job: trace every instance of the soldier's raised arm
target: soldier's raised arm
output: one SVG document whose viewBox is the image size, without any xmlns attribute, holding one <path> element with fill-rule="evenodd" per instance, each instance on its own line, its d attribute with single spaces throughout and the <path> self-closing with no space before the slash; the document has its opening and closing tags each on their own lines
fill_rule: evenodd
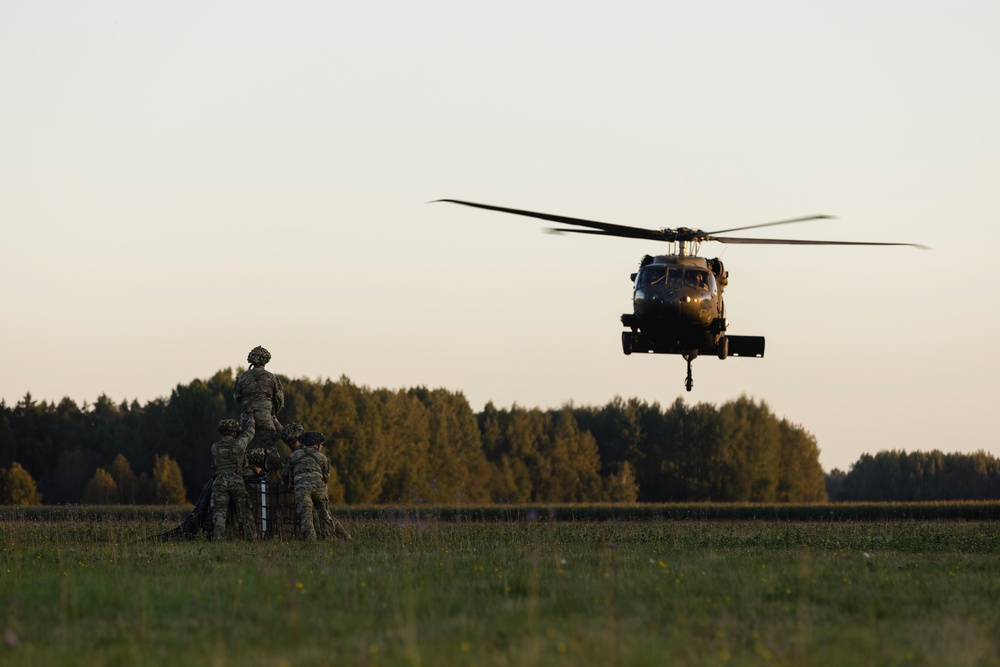
<svg viewBox="0 0 1000 667">
<path fill-rule="evenodd" d="M 237 447 L 241 450 L 245 451 L 255 434 L 255 422 L 252 408 L 247 408 L 245 414 L 241 419 L 241 426 L 242 430 L 237 440 Z"/>
</svg>

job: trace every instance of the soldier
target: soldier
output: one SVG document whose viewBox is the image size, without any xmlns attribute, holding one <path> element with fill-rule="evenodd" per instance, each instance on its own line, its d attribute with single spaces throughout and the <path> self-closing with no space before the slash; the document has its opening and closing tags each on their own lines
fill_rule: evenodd
<svg viewBox="0 0 1000 667">
<path fill-rule="evenodd" d="M 243 476 L 249 480 L 259 481 L 266 472 L 265 467 L 267 455 L 266 451 L 262 448 L 255 448 L 247 451 L 245 465 L 243 471 Z"/>
<path fill-rule="evenodd" d="M 328 459 L 319 449 L 325 438 L 321 432 L 305 432 L 289 445 L 294 449 L 285 463 L 285 480 L 294 493 L 297 514 L 303 539 L 314 542 L 317 538 L 317 524 L 319 524 L 319 535 L 325 538 L 335 535 L 350 541 L 351 536 L 339 521 L 333 518 L 329 508 L 327 485 L 331 471 Z"/>
<path fill-rule="evenodd" d="M 278 434 L 278 438 L 285 442 L 293 452 L 298 446 L 299 437 L 304 433 L 304 428 L 299 422 L 291 422 L 281 427 Z"/>
<path fill-rule="evenodd" d="M 269 471 L 276 470 L 281 460 L 275 445 L 281 425 L 277 421 L 276 417 L 284 405 L 284 392 L 279 378 L 264 368 L 271 358 L 270 352 L 261 346 L 257 346 L 249 352 L 247 359 L 250 365 L 249 369 L 237 378 L 234 390 L 234 399 L 242 406 L 244 414 L 251 410 L 254 414 L 258 431 L 258 440 L 255 444 L 266 451 L 265 469 Z"/>
<path fill-rule="evenodd" d="M 241 525 L 245 539 L 253 539 L 253 533 L 248 516 L 249 502 L 242 472 L 246 450 L 255 433 L 254 417 L 252 409 L 241 422 L 234 419 L 224 419 L 219 422 L 217 430 L 224 437 L 212 446 L 214 480 L 212 484 L 212 505 L 213 540 L 222 540 L 225 535 L 228 506 L 232 503 L 237 521 Z"/>
</svg>

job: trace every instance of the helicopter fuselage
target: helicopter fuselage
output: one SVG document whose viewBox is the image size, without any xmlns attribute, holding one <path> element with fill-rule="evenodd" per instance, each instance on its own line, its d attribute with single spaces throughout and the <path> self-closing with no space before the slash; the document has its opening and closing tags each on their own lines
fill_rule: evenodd
<svg viewBox="0 0 1000 667">
<path fill-rule="evenodd" d="M 727 325 L 723 293 L 729 277 L 720 260 L 687 255 L 647 256 L 641 261 L 639 271 L 631 276 L 633 283 L 633 313 L 622 315 L 622 323 L 632 331 L 623 332 L 622 340 L 624 353 L 640 352 L 682 355 L 691 359 L 703 354 L 714 354 L 724 359 L 730 354 L 737 356 L 763 356 L 764 339 L 760 337 L 731 337 L 726 335 Z"/>
</svg>

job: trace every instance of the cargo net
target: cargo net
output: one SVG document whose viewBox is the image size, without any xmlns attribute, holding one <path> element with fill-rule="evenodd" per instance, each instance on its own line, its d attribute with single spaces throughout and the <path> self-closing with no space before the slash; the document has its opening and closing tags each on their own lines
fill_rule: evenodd
<svg viewBox="0 0 1000 667">
<path fill-rule="evenodd" d="M 262 478 L 244 478 L 249 498 L 251 521 L 256 539 L 271 539 L 276 537 L 286 539 L 296 538 L 298 533 L 295 509 L 295 500 L 293 494 L 285 489 L 282 483 L 264 477 Z M 234 526 L 236 521 L 229 521 L 227 516 L 227 526 Z"/>
<path fill-rule="evenodd" d="M 264 476 L 244 476 L 249 506 L 242 509 L 245 520 L 249 522 L 252 539 L 295 539 L 298 535 L 294 497 L 281 483 Z M 160 540 L 170 541 L 194 539 L 201 537 L 212 540 L 214 531 L 211 506 L 212 479 L 204 485 L 192 511 L 179 526 L 158 536 Z M 227 538 L 238 539 L 243 538 L 242 522 L 234 503 L 230 503 L 226 521 Z"/>
</svg>

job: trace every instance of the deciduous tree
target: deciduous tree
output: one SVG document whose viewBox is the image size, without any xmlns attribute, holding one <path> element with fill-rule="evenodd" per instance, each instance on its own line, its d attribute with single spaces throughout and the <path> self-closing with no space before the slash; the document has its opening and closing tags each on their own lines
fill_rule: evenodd
<svg viewBox="0 0 1000 667">
<path fill-rule="evenodd" d="M 42 497 L 37 488 L 35 481 L 27 470 L 16 461 L 11 463 L 10 468 L 0 468 L 0 504 L 11 505 L 36 505 L 41 504 Z"/>
<path fill-rule="evenodd" d="M 157 501 L 168 504 L 188 504 L 181 470 L 177 463 L 166 454 L 156 457 L 153 473 L 153 477 L 156 487 Z"/>
</svg>

